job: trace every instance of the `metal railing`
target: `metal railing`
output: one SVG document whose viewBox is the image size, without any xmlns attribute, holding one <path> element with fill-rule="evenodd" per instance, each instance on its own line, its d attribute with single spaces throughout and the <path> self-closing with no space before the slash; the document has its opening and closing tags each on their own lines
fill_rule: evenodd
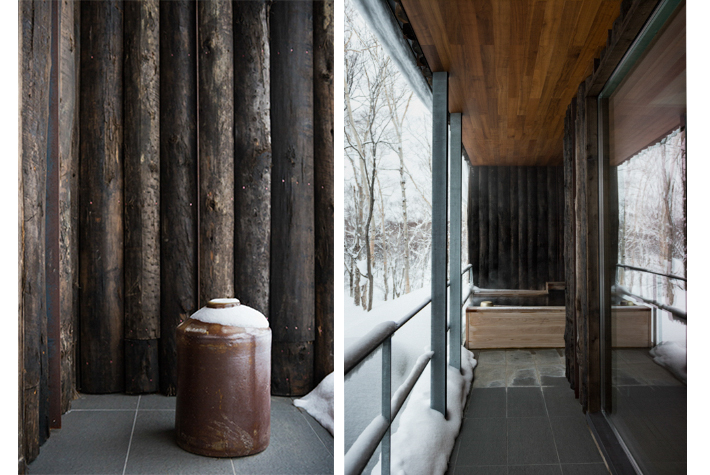
<svg viewBox="0 0 710 475">
<path fill-rule="evenodd" d="M 670 274 L 666 274 L 643 268 L 622 264 L 617 264 L 618 267 L 653 275 L 653 288 L 654 298 L 649 298 L 633 293 L 624 287 L 617 284 L 612 286 L 612 293 L 618 296 L 627 296 L 641 301 L 657 309 L 666 311 L 683 321 L 687 321 L 687 312 L 679 308 L 664 304 L 656 300 L 657 276 L 687 282 L 687 278 Z"/>
<path fill-rule="evenodd" d="M 390 452 L 391 446 L 390 427 L 419 378 L 434 355 L 432 350 L 420 355 L 410 373 L 399 388 L 391 395 L 391 374 L 392 364 L 391 339 L 396 332 L 432 301 L 430 296 L 404 315 L 400 320 L 383 322 L 377 325 L 357 342 L 345 350 L 344 359 L 344 371 L 345 377 L 382 345 L 382 376 L 381 411 L 360 434 L 345 455 L 344 462 L 345 474 L 352 475 L 361 473 L 376 450 L 378 445 L 382 441 L 382 475 L 390 475 Z M 461 276 L 473 268 L 470 264 L 461 271 Z M 461 303 L 462 308 L 471 293 L 470 289 Z M 455 317 L 451 314 L 447 332 L 450 327 L 450 320 Z M 469 275 L 469 283 L 472 282 L 472 275 Z M 460 313 L 457 318 L 461 319 Z"/>
</svg>

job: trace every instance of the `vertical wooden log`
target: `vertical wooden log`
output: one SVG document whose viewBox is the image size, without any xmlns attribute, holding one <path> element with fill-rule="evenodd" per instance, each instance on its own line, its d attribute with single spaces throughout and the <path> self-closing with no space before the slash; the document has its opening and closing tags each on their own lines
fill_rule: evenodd
<svg viewBox="0 0 710 475">
<path fill-rule="evenodd" d="M 269 307 L 270 324 L 273 332 L 272 359 L 272 393 L 276 395 L 301 395 L 311 391 L 314 381 L 314 351 L 313 344 L 315 332 L 314 258 L 313 89 L 313 19 L 311 2 L 284 2 L 272 3 L 270 15 L 272 157 L 272 192 L 271 271 Z"/>
<path fill-rule="evenodd" d="M 160 372 L 160 389 L 163 394 L 170 396 L 176 395 L 177 376 L 176 327 L 196 310 L 198 304 L 197 271 L 197 106 L 196 3 L 188 0 L 160 2 L 160 163 L 161 289 L 161 326 L 159 346 Z"/>
<path fill-rule="evenodd" d="M 526 195 L 525 209 L 527 225 L 525 231 L 526 235 L 527 259 L 525 265 L 527 269 L 527 289 L 535 289 L 537 277 L 536 258 L 536 242 L 537 209 L 536 176 L 537 172 L 536 167 L 528 167 L 528 173 L 526 177 L 527 192 Z"/>
<path fill-rule="evenodd" d="M 60 270 L 60 191 L 59 187 L 60 167 L 60 130 L 59 113 L 60 91 L 59 77 L 60 55 L 60 2 L 52 2 L 51 23 L 51 64 L 49 87 L 49 105 L 48 146 L 46 176 L 45 252 L 46 304 L 47 311 L 46 320 L 46 335 L 47 351 L 43 353 L 43 368 L 46 362 L 47 378 L 42 380 L 40 395 L 44 407 L 47 413 L 49 426 L 41 429 L 41 433 L 49 437 L 49 429 L 61 428 L 61 365 Z"/>
<path fill-rule="evenodd" d="M 489 185 L 488 202 L 489 223 L 488 242 L 488 251 L 489 255 L 488 266 L 488 281 L 487 288 L 503 288 L 500 278 L 500 273 L 499 269 L 500 263 L 500 257 L 498 251 L 498 246 L 500 237 L 499 233 L 498 218 L 498 208 L 500 181 L 500 166 L 489 167 L 489 177 L 488 181 Z"/>
<path fill-rule="evenodd" d="M 233 2 L 234 71 L 234 133 L 235 155 L 235 194 L 234 277 L 236 296 L 241 302 L 258 310 L 268 316 L 270 249 L 271 179 L 271 154 L 269 86 L 269 53 L 267 20 L 268 8 L 265 0 L 255 1 L 237 1 Z"/>
<path fill-rule="evenodd" d="M 60 262 L 61 376 L 61 412 L 68 411 L 74 398 L 76 385 L 75 372 L 75 359 L 78 318 L 78 231 L 79 119 L 78 60 L 80 3 L 72 0 L 62 0 L 61 5 L 60 75 L 59 136 L 60 178 L 59 176 Z"/>
<path fill-rule="evenodd" d="M 123 3 L 116 1 L 82 3 L 81 20 L 81 68 L 82 100 L 80 106 L 81 153 L 80 160 L 80 343 L 81 391 L 89 393 L 110 393 L 124 391 L 123 338 L 123 283 L 123 93 L 122 89 L 123 69 Z"/>
<path fill-rule="evenodd" d="M 588 404 L 588 412 L 595 413 L 601 411 L 601 378 L 600 355 L 600 294 L 599 279 L 600 275 L 599 232 L 599 187 L 598 122 L 598 110 L 596 97 L 586 97 L 586 153 L 585 157 L 586 167 L 586 190 L 587 198 L 586 207 L 587 211 L 586 230 L 586 280 L 587 291 L 586 295 L 587 309 L 586 317 L 587 323 Z M 591 84 L 590 77 L 587 84 Z"/>
<path fill-rule="evenodd" d="M 487 288 L 489 284 L 489 267 L 490 255 L 488 243 L 489 243 L 489 202 L 489 171 L 492 167 L 477 166 L 479 186 L 479 227 L 480 245 L 479 276 L 479 281 L 474 283 L 479 287 Z"/>
<path fill-rule="evenodd" d="M 468 165 L 469 174 L 468 187 L 468 212 L 469 256 L 469 262 L 472 266 L 473 284 L 479 285 L 480 279 L 480 271 L 479 267 L 480 261 L 480 230 L 479 207 L 480 201 L 479 192 L 480 186 L 479 181 L 479 174 L 480 168 Z"/>
<path fill-rule="evenodd" d="M 498 221 L 499 225 L 498 230 L 498 259 L 499 276 L 502 288 L 511 288 L 511 258 L 510 247 L 511 243 L 510 228 L 510 166 L 503 166 L 499 168 L 498 192 L 496 199 L 498 203 Z"/>
<path fill-rule="evenodd" d="M 234 93 L 232 15 L 232 1 L 206 0 L 197 3 L 199 58 L 198 64 L 199 112 L 199 214 L 199 263 L 200 307 L 212 298 L 234 297 Z"/>
<path fill-rule="evenodd" d="M 519 234 L 518 230 L 519 222 L 519 216 L 518 195 L 520 191 L 518 178 L 520 173 L 521 167 L 511 167 L 510 172 L 510 187 L 509 202 L 510 224 L 510 284 L 512 289 L 520 289 L 519 270 Z"/>
<path fill-rule="evenodd" d="M 548 202 L 549 190 L 547 185 L 548 167 L 541 167 L 536 167 L 536 208 L 535 223 L 534 227 L 535 231 L 535 269 L 536 281 L 534 284 L 534 289 L 544 289 L 547 281 L 549 264 L 548 245 L 548 221 L 549 211 Z"/>
<path fill-rule="evenodd" d="M 158 340 L 160 333 L 160 157 L 159 42 L 159 5 L 157 0 L 147 0 L 139 2 L 126 2 L 124 16 L 124 209 L 125 216 L 124 245 L 125 321 L 124 325 L 125 349 L 126 393 L 131 394 L 156 392 L 159 386 L 158 353 Z"/>
<path fill-rule="evenodd" d="M 315 381 L 320 381 L 334 370 L 334 142 L 334 91 L 333 87 L 334 49 L 334 0 L 317 1 L 313 2 L 314 27 L 313 31 L 314 65 L 314 172 L 315 188 L 314 192 L 315 210 L 315 321 L 317 330 L 315 337 Z"/>
<path fill-rule="evenodd" d="M 576 259 L 575 210 L 575 132 L 576 98 L 574 98 L 566 113 L 563 149 L 564 177 L 564 248 L 565 282 L 565 360 L 566 376 L 572 389 L 577 386 L 576 372 L 575 343 L 576 339 L 575 312 L 575 296 L 576 292 L 575 263 Z"/>
<path fill-rule="evenodd" d="M 547 241 L 548 269 L 546 281 L 551 282 L 556 281 L 557 257 L 557 220 L 557 207 L 558 197 L 556 191 L 556 167 L 547 166 L 545 169 L 547 177 L 547 187 L 548 192 L 547 197 L 548 203 L 547 210 Z"/>
<path fill-rule="evenodd" d="M 603 181 L 602 190 L 607 190 L 604 202 L 604 208 L 600 209 L 604 222 L 603 228 L 605 233 L 604 240 L 604 266 L 600 272 L 605 272 L 603 281 L 605 285 L 601 290 L 604 308 L 600 309 L 603 316 L 603 326 L 601 330 L 602 354 L 602 364 L 601 373 L 603 377 L 602 381 L 603 403 L 602 408 L 609 414 L 612 410 L 612 385 L 610 380 L 612 376 L 612 351 L 611 310 L 612 302 L 611 287 L 616 281 L 619 245 L 619 224 L 618 167 L 610 165 L 609 126 L 609 99 L 604 97 L 601 101 L 601 122 L 603 126 L 601 132 L 603 149 L 600 153 L 604 160 L 603 167 L 604 172 L 602 177 Z"/>
<path fill-rule="evenodd" d="M 576 334 L 576 348 L 577 372 L 576 379 L 578 383 L 575 391 L 585 413 L 587 408 L 587 388 L 586 377 L 587 369 L 586 333 L 585 316 L 582 310 L 583 303 L 586 297 L 586 276 L 584 272 L 586 264 L 586 238 L 583 233 L 586 211 L 585 177 L 584 172 L 586 166 L 584 162 L 585 156 L 585 135 L 586 131 L 585 112 L 585 86 L 583 82 L 578 88 L 577 101 L 577 112 L 575 121 L 575 237 L 575 302 Z"/>
<path fill-rule="evenodd" d="M 51 2 L 27 1 L 20 3 L 19 9 L 21 18 L 21 105 L 20 130 L 22 197 L 23 220 L 21 229 L 23 256 L 23 266 L 21 276 L 21 293 L 24 362 L 23 393 L 23 441 L 25 462 L 29 463 L 37 457 L 41 440 L 40 427 L 48 427 L 46 423 L 42 424 L 40 418 L 46 418 L 47 414 L 40 411 L 40 390 L 42 375 L 46 378 L 47 368 L 42 366 L 42 352 L 46 353 L 46 316 L 45 229 L 46 197 L 45 192 L 49 95 L 51 15 Z"/>
<path fill-rule="evenodd" d="M 519 257 L 519 289 L 529 289 L 529 275 L 528 258 L 529 254 L 528 237 L 528 222 L 529 218 L 527 192 L 528 192 L 527 179 L 530 171 L 530 167 L 521 167 L 518 177 L 518 203 L 519 215 L 518 235 Z"/>
</svg>

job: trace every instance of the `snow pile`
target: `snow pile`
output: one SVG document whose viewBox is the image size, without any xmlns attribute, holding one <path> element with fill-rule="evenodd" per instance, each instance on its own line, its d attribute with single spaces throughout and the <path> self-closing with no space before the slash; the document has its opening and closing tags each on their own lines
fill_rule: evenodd
<svg viewBox="0 0 710 475">
<path fill-rule="evenodd" d="M 333 435 L 334 431 L 334 373 L 330 373 L 321 381 L 317 387 L 308 394 L 300 399 L 294 400 L 294 405 L 305 410 Z"/>
<path fill-rule="evenodd" d="M 461 373 L 452 367 L 447 366 L 447 420 L 437 411 L 430 409 L 430 366 L 428 366 L 413 389 L 406 406 L 400 416 L 399 429 L 392 435 L 391 458 L 391 473 L 398 474 L 417 475 L 444 474 L 463 420 L 463 413 L 473 377 L 473 370 L 477 363 L 471 352 L 461 347 Z M 371 473 L 380 474 L 381 459 Z"/>
<path fill-rule="evenodd" d="M 237 299 L 213 299 L 212 302 L 224 304 L 228 304 L 237 303 L 233 306 L 224 308 L 217 308 L 203 307 L 193 314 L 190 318 L 206 323 L 209 323 L 246 328 L 269 328 L 269 323 L 265 316 L 258 311 L 245 305 L 241 305 Z"/>
<path fill-rule="evenodd" d="M 687 348 L 681 346 L 674 342 L 670 342 L 666 341 L 661 343 L 649 351 L 650 355 L 654 357 L 654 362 L 664 367 L 673 373 L 677 377 L 685 383 L 687 383 Z"/>
<path fill-rule="evenodd" d="M 417 65 L 411 48 L 402 33 L 396 20 L 383 0 L 353 0 L 361 16 L 365 21 L 370 29 L 377 37 L 383 47 L 423 104 L 431 111 L 432 92 Z"/>
</svg>

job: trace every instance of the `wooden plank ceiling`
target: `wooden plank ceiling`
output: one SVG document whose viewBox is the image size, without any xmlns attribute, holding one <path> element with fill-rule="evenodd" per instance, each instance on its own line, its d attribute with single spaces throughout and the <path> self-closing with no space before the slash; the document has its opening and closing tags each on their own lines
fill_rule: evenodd
<svg viewBox="0 0 710 475">
<path fill-rule="evenodd" d="M 619 14 L 620 0 L 402 0 L 403 6 L 432 71 L 449 71 L 449 112 L 463 112 L 463 143 L 473 165 L 508 165 L 513 166 L 562 165 L 562 140 L 565 111 L 582 81 L 592 73 L 593 59 L 598 56 L 606 43 L 608 31 Z"/>
</svg>

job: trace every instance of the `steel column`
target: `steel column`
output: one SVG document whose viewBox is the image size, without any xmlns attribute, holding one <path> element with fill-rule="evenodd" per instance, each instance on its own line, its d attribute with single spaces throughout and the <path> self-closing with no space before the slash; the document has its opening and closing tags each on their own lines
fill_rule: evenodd
<svg viewBox="0 0 710 475">
<path fill-rule="evenodd" d="M 450 118 L 450 223 L 450 258 L 449 273 L 451 282 L 449 292 L 450 346 L 449 365 L 459 370 L 461 366 L 461 307 L 462 285 L 461 265 L 462 197 L 462 130 L 461 113 L 451 113 Z"/>
<path fill-rule="evenodd" d="M 390 336 L 383 342 L 382 349 L 382 370 L 381 413 L 383 418 L 391 425 L 392 420 L 391 415 L 391 345 L 392 337 Z M 390 469 L 391 459 L 390 455 L 391 451 L 391 427 L 388 427 L 381 442 L 381 475 L 390 475 Z"/>
<path fill-rule="evenodd" d="M 446 331 L 447 241 L 447 233 L 448 147 L 447 113 L 448 105 L 448 72 L 434 72 L 433 76 L 432 131 L 432 239 L 431 292 L 431 348 L 434 353 L 431 363 L 431 394 L 430 407 L 446 416 L 446 378 L 447 374 L 446 353 Z"/>
</svg>

